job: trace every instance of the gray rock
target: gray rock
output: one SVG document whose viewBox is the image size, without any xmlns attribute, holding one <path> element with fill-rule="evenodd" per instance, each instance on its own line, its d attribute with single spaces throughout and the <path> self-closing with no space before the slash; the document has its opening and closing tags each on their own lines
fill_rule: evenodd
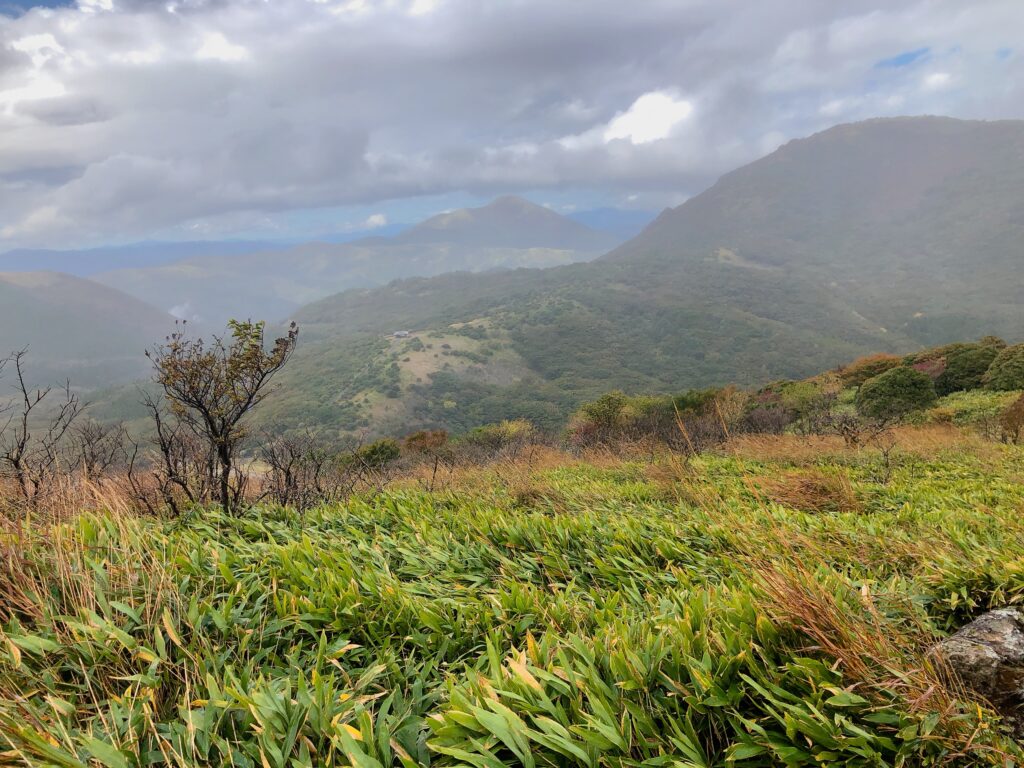
<svg viewBox="0 0 1024 768">
<path fill-rule="evenodd" d="M 1017 608 L 1003 608 L 988 612 L 965 626 L 936 646 L 935 651 L 967 686 L 993 704 L 1019 735 L 1024 729 L 1024 612 Z"/>
</svg>

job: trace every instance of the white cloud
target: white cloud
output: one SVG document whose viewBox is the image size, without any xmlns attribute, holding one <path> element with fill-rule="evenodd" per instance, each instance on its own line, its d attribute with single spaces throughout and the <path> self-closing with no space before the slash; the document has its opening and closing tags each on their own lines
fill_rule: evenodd
<svg viewBox="0 0 1024 768">
<path fill-rule="evenodd" d="M 374 229 L 386 226 L 389 223 L 386 215 L 382 213 L 376 213 L 371 215 L 363 222 L 363 226 L 368 229 Z"/>
<path fill-rule="evenodd" d="M 935 72 L 926 76 L 923 81 L 923 86 L 926 91 L 936 91 L 945 89 L 951 86 L 952 78 L 949 72 Z"/>
<path fill-rule="evenodd" d="M 439 0 L 413 0 L 409 9 L 409 14 L 412 16 L 422 16 L 427 15 L 435 11 L 439 4 Z"/>
<path fill-rule="evenodd" d="M 78 0 L 78 5 L 81 10 L 88 13 L 100 11 L 112 11 L 114 7 L 113 0 Z"/>
<path fill-rule="evenodd" d="M 221 32 L 213 32 L 204 35 L 202 42 L 196 53 L 196 57 L 201 60 L 215 60 L 227 62 L 238 62 L 249 58 L 249 51 L 243 46 L 231 43 Z"/>
<path fill-rule="evenodd" d="M 28 54 L 34 67 L 38 69 L 57 56 L 65 54 L 65 50 L 51 33 L 42 33 L 38 34 L 31 34 L 11 42 L 9 48 Z"/>
<path fill-rule="evenodd" d="M 668 92 L 655 91 L 639 96 L 627 111 L 615 117 L 603 131 L 603 140 L 607 142 L 619 139 L 627 139 L 634 144 L 642 144 L 667 138 L 675 126 L 688 118 L 693 112 L 692 102 L 677 98 Z"/>
<path fill-rule="evenodd" d="M 227 236 L 261 230 L 287 238 L 292 221 L 330 209 L 330 221 L 362 221 L 370 211 L 411 220 L 410 209 L 448 206 L 454 196 L 529 191 L 563 201 L 577 188 L 610 205 L 636 194 L 636 205 L 658 208 L 697 193 L 718 175 L 786 141 L 846 121 L 882 115 L 932 113 L 981 118 L 1024 118 L 1024 56 L 998 56 L 1000 50 L 1024 50 L 1020 0 L 964 4 L 959 0 L 856 0 L 851 4 L 801 0 L 766 0 L 756 5 L 733 0 L 650 0 L 627 8 L 618 0 L 558 3 L 533 0 L 499 3 L 459 0 L 84 0 L 0 19 L 0 250 L 23 245 L 80 245 L 194 230 Z M 925 48 L 931 53 L 915 67 L 877 67 L 877 63 Z"/>
<path fill-rule="evenodd" d="M 192 322 L 202 322 L 202 318 L 195 310 L 189 301 L 185 301 L 168 309 L 168 314 L 177 319 Z"/>
<path fill-rule="evenodd" d="M 65 94 L 65 87 L 61 82 L 50 76 L 43 74 L 31 74 L 23 86 L 0 91 L 0 107 L 8 112 L 21 102 L 59 97 Z"/>
<path fill-rule="evenodd" d="M 164 58 L 165 50 L 162 45 L 152 45 L 145 48 L 135 49 L 122 52 L 112 52 L 110 55 L 112 61 L 133 65 L 145 65 L 154 64 L 160 61 Z"/>
</svg>

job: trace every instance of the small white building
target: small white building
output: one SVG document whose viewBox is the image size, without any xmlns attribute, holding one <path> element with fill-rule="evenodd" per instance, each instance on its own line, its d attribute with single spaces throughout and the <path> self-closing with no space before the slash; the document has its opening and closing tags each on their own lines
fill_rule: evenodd
<svg viewBox="0 0 1024 768">
<path fill-rule="evenodd" d="M 399 330 L 401 331 L 396 331 L 391 335 L 395 338 L 407 338 L 410 336 L 410 332 L 406 330 Z"/>
</svg>

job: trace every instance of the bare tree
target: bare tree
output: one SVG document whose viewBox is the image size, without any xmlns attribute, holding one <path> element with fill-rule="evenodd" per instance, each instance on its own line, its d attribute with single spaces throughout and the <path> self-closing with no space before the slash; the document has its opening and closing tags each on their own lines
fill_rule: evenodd
<svg viewBox="0 0 1024 768">
<path fill-rule="evenodd" d="M 154 364 L 156 383 L 161 386 L 178 426 L 203 440 L 216 460 L 217 499 L 228 514 L 237 507 L 244 489 L 245 476 L 237 465 L 239 446 L 246 436 L 245 417 L 267 396 L 271 379 L 289 360 L 297 342 L 298 327 L 292 322 L 285 336 L 277 339 L 268 351 L 265 347 L 265 322 L 230 321 L 230 338 L 214 337 L 211 343 L 187 337 L 183 325 L 162 344 L 146 354 Z"/>
<path fill-rule="evenodd" d="M 1018 444 L 1024 436 L 1024 395 L 1022 395 L 1000 416 L 1000 424 L 1002 432 L 1002 439 L 1006 442 L 1014 444 Z"/>
<path fill-rule="evenodd" d="M 130 454 L 129 445 L 131 441 L 123 425 L 119 424 L 106 424 L 88 419 L 73 426 L 70 431 L 67 452 L 69 469 L 77 468 L 85 479 L 94 479 L 102 476 L 112 469 L 126 467 Z"/>
<path fill-rule="evenodd" d="M 161 503 L 176 516 L 181 514 L 183 504 L 191 505 L 208 503 L 214 498 L 217 485 L 217 458 L 209 443 L 196 434 L 183 422 L 165 409 L 162 404 L 147 393 L 141 402 L 149 413 L 154 426 L 153 455 L 139 457 L 139 445 L 134 445 L 128 459 L 127 479 L 136 498 L 152 513 L 156 513 Z M 149 468 L 156 485 L 155 489 L 143 480 L 139 473 L 140 465 Z"/>
<path fill-rule="evenodd" d="M 887 436 L 895 422 L 893 419 L 881 417 L 875 418 L 861 416 L 853 412 L 843 411 L 835 411 L 830 416 L 828 420 L 823 422 L 819 434 L 833 434 L 841 437 L 848 448 L 858 448 L 875 443 Z"/>
<path fill-rule="evenodd" d="M 344 461 L 344 454 L 330 448 L 313 433 L 308 431 L 298 435 L 281 436 L 265 435 L 259 456 L 268 466 L 265 493 L 281 506 L 288 506 L 304 511 L 320 504 L 337 500 L 350 494 L 358 478 L 350 462 Z"/>
<path fill-rule="evenodd" d="M 27 348 L 14 353 L 4 360 L 0 368 L 12 363 L 15 371 L 15 396 L 11 405 L 7 407 L 8 418 L 0 429 L 0 466 L 5 474 L 14 479 L 25 502 L 34 507 L 38 506 L 39 496 L 48 489 L 59 466 L 61 441 L 81 413 L 83 406 L 76 393 L 72 393 L 69 380 L 62 389 L 30 387 L 26 381 L 24 364 L 27 353 Z"/>
<path fill-rule="evenodd" d="M 451 447 L 447 431 L 439 429 L 437 430 L 421 430 L 408 435 L 403 439 L 402 446 L 405 451 L 428 463 L 431 468 L 429 480 L 421 479 L 421 483 L 428 492 L 432 492 L 436 489 L 439 478 L 439 471 L 447 469 L 447 474 L 450 479 L 455 467 L 454 454 Z"/>
</svg>

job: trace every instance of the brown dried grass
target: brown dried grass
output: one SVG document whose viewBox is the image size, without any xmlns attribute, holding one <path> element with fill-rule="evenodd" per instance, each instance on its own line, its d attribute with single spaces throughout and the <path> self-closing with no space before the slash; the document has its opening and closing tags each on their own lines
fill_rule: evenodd
<svg viewBox="0 0 1024 768">
<path fill-rule="evenodd" d="M 936 713 L 940 719 L 932 738 L 941 740 L 950 753 L 947 757 L 950 763 L 986 751 L 989 757 L 1011 758 L 996 747 L 975 745 L 975 740 L 987 723 L 981 722 L 972 726 L 959 716 L 963 702 L 971 698 L 948 667 L 930 650 L 937 638 L 921 623 L 909 622 L 898 625 L 884 618 L 867 586 L 863 587 L 854 603 L 841 597 L 849 592 L 840 584 L 830 584 L 797 557 L 782 563 L 763 560 L 752 563 L 759 611 L 777 625 L 790 627 L 807 641 L 800 652 L 823 655 L 837 665 L 859 694 L 883 704 L 899 699 L 907 702 L 910 711 Z M 908 605 L 901 615 L 914 616 Z"/>
<path fill-rule="evenodd" d="M 644 475 L 648 482 L 658 489 L 662 500 L 679 503 L 705 511 L 712 511 L 719 508 L 724 501 L 722 489 L 702 475 L 698 467 L 685 457 L 675 454 L 670 454 L 644 467 Z"/>
<path fill-rule="evenodd" d="M 719 452 L 739 459 L 802 466 L 818 463 L 824 458 L 852 457 L 858 454 L 878 450 L 878 444 L 850 448 L 840 436 L 824 435 L 801 436 L 792 434 L 776 435 L 736 435 L 723 445 Z M 926 458 L 931 458 L 948 451 L 970 452 L 985 460 L 1001 457 L 1004 448 L 974 432 L 949 424 L 928 424 L 917 426 L 900 426 L 887 431 L 876 443 L 894 444 L 897 449 Z"/>
<path fill-rule="evenodd" d="M 783 473 L 777 477 L 760 480 L 757 484 L 764 496 L 775 502 L 791 508 L 814 513 L 838 513 L 855 512 L 861 509 L 860 503 L 848 478 L 842 474 L 833 474 L 811 469 L 805 469 Z"/>
</svg>

